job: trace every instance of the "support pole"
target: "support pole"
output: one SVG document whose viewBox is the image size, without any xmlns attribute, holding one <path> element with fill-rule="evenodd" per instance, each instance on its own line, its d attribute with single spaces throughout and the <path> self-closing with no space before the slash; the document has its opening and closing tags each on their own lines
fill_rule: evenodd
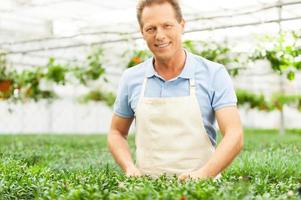
<svg viewBox="0 0 301 200">
<path fill-rule="evenodd" d="M 285 133 L 285 121 L 284 106 L 283 106 L 280 112 L 280 122 L 279 133 L 280 135 L 284 135 Z M 279 35 L 283 34 L 282 33 L 282 26 L 281 22 L 282 18 L 282 4 L 281 0 L 279 0 L 278 3 L 279 4 L 278 9 L 278 19 Z M 285 92 L 285 77 L 282 73 L 280 76 L 280 80 L 279 82 L 280 86 L 280 90 L 281 94 L 284 94 Z"/>
</svg>

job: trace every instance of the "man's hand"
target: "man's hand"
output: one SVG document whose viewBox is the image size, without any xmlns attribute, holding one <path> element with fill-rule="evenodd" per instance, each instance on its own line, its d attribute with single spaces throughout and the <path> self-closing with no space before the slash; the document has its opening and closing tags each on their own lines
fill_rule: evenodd
<svg viewBox="0 0 301 200">
<path fill-rule="evenodd" d="M 214 177 L 209 176 L 209 174 L 205 172 L 205 169 L 204 171 L 202 167 L 201 169 L 191 172 L 186 172 L 181 174 L 178 178 L 178 180 L 183 181 L 185 181 L 189 179 L 197 180 L 198 179 L 204 179 L 212 178 Z"/>
<path fill-rule="evenodd" d="M 134 167 L 129 167 L 131 168 L 127 169 L 125 173 L 127 177 L 138 177 L 142 175 L 140 171 L 137 167 L 133 166 Z"/>
<path fill-rule="evenodd" d="M 180 180 L 185 180 L 189 178 L 194 179 L 202 179 L 213 178 L 219 174 L 223 170 L 227 167 L 238 154 L 241 150 L 243 146 L 243 131 L 240 120 L 239 114 L 237 108 L 233 106 L 222 108 L 216 111 L 216 116 L 218 124 L 219 124 L 220 130 L 224 137 L 222 139 L 213 155 L 206 164 L 199 169 L 193 172 L 181 174 L 179 177 Z"/>
<path fill-rule="evenodd" d="M 109 149 L 113 156 L 116 162 L 121 168 L 124 172 L 130 176 L 138 174 L 134 167 L 135 166 L 132 160 L 130 149 L 127 139 L 128 133 L 128 131 L 133 120 L 133 118 L 124 118 L 120 117 L 115 114 L 113 114 L 110 132 L 109 131 L 108 138 L 108 145 Z"/>
</svg>

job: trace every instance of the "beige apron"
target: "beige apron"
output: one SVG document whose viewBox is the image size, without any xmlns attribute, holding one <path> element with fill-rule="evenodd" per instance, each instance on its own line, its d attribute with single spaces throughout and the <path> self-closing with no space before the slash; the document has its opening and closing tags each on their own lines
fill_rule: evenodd
<svg viewBox="0 0 301 200">
<path fill-rule="evenodd" d="M 190 172 L 201 168 L 209 159 L 212 155 L 215 149 L 211 143 L 204 126 L 202 117 L 196 96 L 194 80 L 190 79 L 190 96 L 175 97 L 153 98 L 144 97 L 144 93 L 147 81 L 146 77 L 143 83 L 140 97 L 137 104 L 136 115 L 136 126 L 137 130 L 136 137 L 136 166 L 140 169 L 142 174 L 150 175 L 156 177 L 164 173 L 168 176 L 177 175 L 186 172 Z"/>
</svg>

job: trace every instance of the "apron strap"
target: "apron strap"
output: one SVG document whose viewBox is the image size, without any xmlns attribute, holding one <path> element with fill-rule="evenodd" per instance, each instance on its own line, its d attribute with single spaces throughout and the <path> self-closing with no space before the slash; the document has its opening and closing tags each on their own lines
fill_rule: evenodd
<svg viewBox="0 0 301 200">
<path fill-rule="evenodd" d="M 145 90 L 147 81 L 148 78 L 146 76 L 143 81 L 142 87 L 140 95 L 140 100 L 143 96 L 144 97 Z"/>
<path fill-rule="evenodd" d="M 189 79 L 190 87 L 189 85 L 190 91 L 190 96 L 197 94 L 196 93 L 196 91 L 195 80 L 192 78 Z"/>
</svg>

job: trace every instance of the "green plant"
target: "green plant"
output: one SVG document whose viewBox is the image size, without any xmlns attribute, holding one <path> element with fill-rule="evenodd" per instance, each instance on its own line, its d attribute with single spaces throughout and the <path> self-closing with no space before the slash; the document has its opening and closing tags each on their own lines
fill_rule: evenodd
<svg viewBox="0 0 301 200">
<path fill-rule="evenodd" d="M 93 90 L 82 96 L 78 98 L 79 102 L 84 103 L 86 103 L 92 101 L 100 101 L 105 102 L 108 106 L 112 107 L 115 101 L 116 97 L 116 95 L 114 93 L 110 92 L 105 92 L 98 89 L 99 90 Z"/>
<path fill-rule="evenodd" d="M 128 62 L 127 67 L 128 68 L 132 67 L 144 61 L 151 56 L 151 54 L 149 50 L 134 50 L 132 53 L 131 58 L 130 56 L 130 61 Z"/>
<path fill-rule="evenodd" d="M 86 85 L 87 85 L 88 82 L 92 80 L 93 81 L 97 80 L 105 74 L 105 69 L 103 66 L 102 62 L 103 50 L 99 48 L 100 49 L 94 49 L 91 54 L 87 56 L 87 58 L 86 63 L 82 66 L 77 66 L 73 67 L 70 69 L 75 77 L 78 79 L 81 84 Z M 104 80 L 106 81 L 105 77 Z"/>
<path fill-rule="evenodd" d="M 255 94 L 255 93 L 240 89 L 237 89 L 236 92 L 237 97 L 239 106 L 246 105 L 253 109 L 255 108 L 262 111 L 270 111 L 277 110 L 281 111 L 282 110 L 284 105 L 292 106 L 295 107 L 301 111 L 301 95 L 293 95 L 283 94 L 277 93 L 273 94 L 270 100 L 267 100 L 265 96 L 262 94 Z"/>
<path fill-rule="evenodd" d="M 1 52 L 1 48 L 0 50 L 0 81 L 7 80 L 14 81 L 16 74 L 16 70 L 12 70 L 14 69 L 8 67 L 6 60 L 6 56 L 5 52 Z"/>
<path fill-rule="evenodd" d="M 292 106 L 297 108 L 297 109 L 301 111 L 301 95 L 286 95 L 279 93 L 275 93 L 274 95 L 273 93 L 272 101 L 271 99 L 273 105 L 279 110 L 282 110 L 284 105 Z"/>
<path fill-rule="evenodd" d="M 265 98 L 263 94 L 260 94 L 258 95 L 254 93 L 244 90 L 239 89 L 235 91 L 237 92 L 236 93 L 238 101 L 238 105 L 248 105 L 251 109 L 256 108 L 259 110 L 265 111 L 269 111 L 273 110 L 273 107 L 270 102 L 268 102 Z"/>
<path fill-rule="evenodd" d="M 23 101 L 31 99 L 37 101 L 41 99 L 51 99 L 56 97 L 55 93 L 53 91 L 49 90 L 44 90 L 40 89 L 40 81 L 45 77 L 45 73 L 44 72 L 43 67 L 33 67 L 22 71 L 22 72 L 17 75 L 17 78 L 14 84 L 14 86 L 17 90 L 18 91 L 18 95 L 13 99 L 14 101 L 21 100 Z"/>
<path fill-rule="evenodd" d="M 170 177 L 162 176 L 156 179 L 145 176 L 140 178 L 126 177 L 114 161 L 112 156 L 107 149 L 107 134 L 87 135 L 55 135 L 51 134 L 35 135 L 0 135 L 0 199 L 118 199 L 210 199 L 301 199 L 297 191 L 300 186 L 301 168 L 301 159 L 300 154 L 301 130 L 288 130 L 286 136 L 278 136 L 276 130 L 266 130 L 246 129 L 244 133 L 245 146 L 243 150 L 230 166 L 222 174 L 222 178 L 218 180 L 204 180 L 185 182 L 178 181 L 176 177 Z M 130 148 L 134 149 L 134 134 L 130 134 L 127 138 Z M 135 151 L 133 151 L 133 159 L 135 156 Z"/>
<path fill-rule="evenodd" d="M 3 54 L 0 50 L 0 81 L 5 80 L 7 80 L 6 76 L 7 77 L 6 61 L 4 51 Z"/>
<path fill-rule="evenodd" d="M 45 77 L 47 81 L 52 81 L 58 84 L 62 84 L 64 85 L 66 81 L 66 75 L 68 72 L 68 70 L 66 66 L 58 65 L 60 64 L 55 64 L 55 60 L 52 56 L 51 58 L 50 56 L 48 64 L 46 66 L 46 72 L 43 73 L 45 73 L 44 76 Z"/>
<path fill-rule="evenodd" d="M 9 99 L 13 94 L 13 86 L 16 76 L 16 70 L 15 70 L 10 69 L 9 71 L 6 61 L 6 54 L 0 50 L 0 99 Z"/>
<path fill-rule="evenodd" d="M 268 60 L 271 66 L 272 70 L 280 74 L 285 74 L 288 80 L 295 80 L 295 70 L 301 70 L 301 39 L 300 35 L 296 32 L 292 31 L 293 32 L 288 32 L 275 36 L 271 36 L 267 35 L 262 38 L 257 48 L 250 57 L 251 61 L 262 60 Z"/>
<path fill-rule="evenodd" d="M 72 84 L 74 79 L 68 80 L 73 77 L 81 84 L 87 86 L 87 82 L 98 80 L 101 76 L 105 82 L 107 81 L 105 77 L 104 78 L 105 70 L 102 65 L 101 61 L 103 54 L 103 50 L 99 48 L 93 50 L 87 57 L 85 62 L 83 65 L 79 66 L 62 65 L 55 62 L 55 58 L 50 57 L 48 63 L 44 66 L 38 66 L 25 69 L 18 73 L 15 71 L 8 72 L 5 65 L 5 61 L 3 58 L 3 54 L 0 54 L 0 75 L 0 80 L 7 80 L 11 81 L 11 88 L 8 93 L 0 93 L 0 98 L 12 99 L 15 102 L 20 100 L 23 101 L 34 99 L 33 100 L 37 101 L 41 99 L 53 99 L 58 97 L 52 89 L 52 87 L 42 88 L 42 81 L 47 86 L 52 86 L 53 84 L 60 85 L 65 85 L 68 81 Z M 82 102 L 86 102 L 90 100 L 101 101 L 105 101 L 109 106 L 113 105 L 115 98 L 114 94 L 110 93 L 106 93 L 95 91 L 93 91 L 82 98 Z"/>
<path fill-rule="evenodd" d="M 19 100 L 24 101 L 33 99 L 35 101 L 42 99 L 47 99 L 51 100 L 52 99 L 57 98 L 57 96 L 51 88 L 45 89 L 41 88 L 41 82 L 43 81 L 51 85 L 53 83 L 60 85 L 64 85 L 66 80 L 65 77 L 68 71 L 66 67 L 55 63 L 55 59 L 52 57 L 50 57 L 48 63 L 44 66 L 38 66 L 29 68 L 22 71 L 18 73 L 16 73 L 13 86 L 15 93 L 15 95 L 11 98 L 14 102 Z"/>
<path fill-rule="evenodd" d="M 205 42 L 203 41 L 197 41 L 187 40 L 183 42 L 183 47 L 187 49 L 191 52 L 195 54 L 203 57 L 211 61 L 219 63 L 225 65 L 230 75 L 234 76 L 238 75 L 240 69 L 243 61 L 242 61 L 242 57 L 241 53 L 239 53 L 231 51 L 231 50 L 227 41 L 222 42 L 210 41 Z"/>
<path fill-rule="evenodd" d="M 6 67 L 5 66 L 0 64 L 0 81 L 4 80 L 8 80 L 7 79 Z"/>
</svg>

